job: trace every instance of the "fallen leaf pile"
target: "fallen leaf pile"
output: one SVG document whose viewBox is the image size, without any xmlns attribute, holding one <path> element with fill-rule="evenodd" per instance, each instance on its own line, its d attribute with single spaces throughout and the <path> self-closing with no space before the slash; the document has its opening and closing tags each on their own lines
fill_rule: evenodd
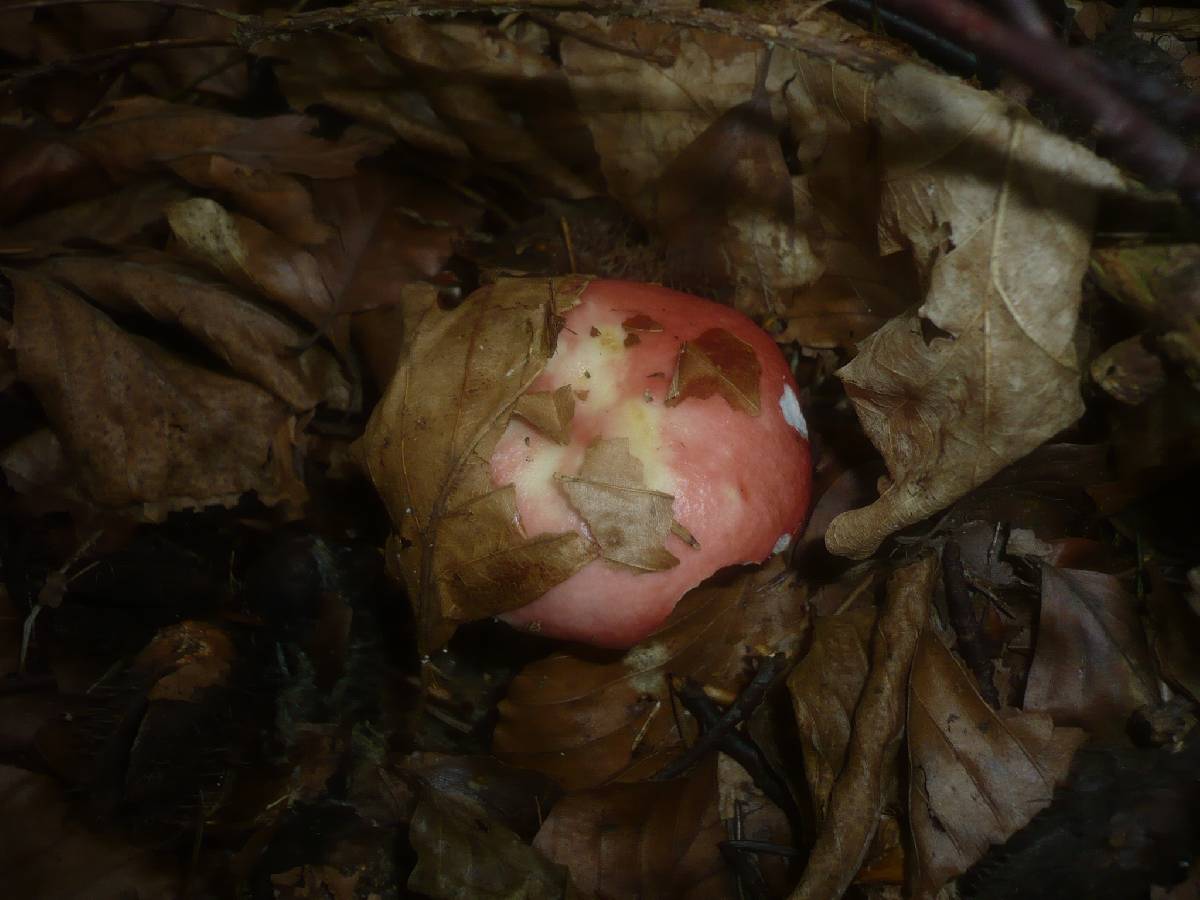
<svg viewBox="0 0 1200 900">
<path fill-rule="evenodd" d="M 0 474 L 0 797 L 0 871 L 19 897 L 854 897 L 1189 896 L 1200 882 L 1194 759 L 1200 747 L 1200 402 L 1200 232 L 1187 213 L 1054 129 L 1055 118 L 1010 82 L 990 93 L 815 5 L 460 4 L 272 7 L 257 0 L 204 0 L 186 5 L 55 3 L 0 8 Z M 562 644 L 499 622 L 598 558 L 645 573 L 677 566 L 667 535 L 690 539 L 624 439 L 599 440 L 556 486 L 589 530 L 526 537 L 512 486 L 492 484 L 488 460 L 511 419 L 563 445 L 582 394 L 529 390 L 553 354 L 567 312 L 593 277 L 655 281 L 734 306 L 766 328 L 793 367 L 814 451 L 813 508 L 804 538 L 763 565 L 726 568 L 686 595 L 656 634 L 624 651 Z M 1197 26 L 1190 12 L 1073 2 L 1068 38 L 1103 54 L 1152 55 L 1194 88 Z M 755 350 L 716 328 L 686 341 L 664 383 L 668 406 L 718 396 L 746 417 L 764 414 Z M 632 313 L 621 326 L 628 347 L 663 329 Z"/>
</svg>

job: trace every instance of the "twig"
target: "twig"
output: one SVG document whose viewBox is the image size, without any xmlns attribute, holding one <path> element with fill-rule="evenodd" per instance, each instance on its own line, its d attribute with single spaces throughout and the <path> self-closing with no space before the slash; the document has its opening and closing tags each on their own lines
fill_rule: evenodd
<svg viewBox="0 0 1200 900">
<path fill-rule="evenodd" d="M 732 849 L 747 852 L 779 856 L 787 858 L 797 858 L 803 855 L 802 851 L 790 846 L 754 840 L 727 840 L 721 844 Z"/>
<path fill-rule="evenodd" d="M 907 18 L 879 6 L 876 0 L 833 0 L 830 8 L 851 20 L 873 29 L 878 25 L 888 35 L 907 43 L 925 57 L 953 72 L 964 75 L 975 75 L 979 70 L 979 61 L 975 54 Z"/>
<path fill-rule="evenodd" d="M 105 4 L 140 5 L 150 5 L 168 9 L 183 9 L 220 17 L 236 22 L 243 22 L 253 17 L 201 3 L 184 0 L 32 0 L 28 2 L 6 5 L 0 9 L 0 16 L 10 13 L 33 11 L 63 7 Z"/>
<path fill-rule="evenodd" d="M 980 56 L 1006 68 L 1087 119 L 1099 139 L 1099 152 L 1123 165 L 1150 184 L 1174 189 L 1193 210 L 1200 210 L 1200 159 L 1181 139 L 1164 128 L 1119 93 L 1107 80 L 1089 77 L 1089 56 L 1060 46 L 1055 40 L 1028 34 L 1016 27 L 1007 25 L 964 0 L 889 0 L 888 5 L 975 51 Z"/>
<path fill-rule="evenodd" d="M 947 541 L 942 552 L 943 576 L 947 606 L 952 625 L 957 636 L 957 647 L 960 655 L 976 679 L 981 696 L 994 709 L 1001 707 L 994 681 L 994 665 L 983 645 L 979 624 L 972 605 L 959 546 L 955 541 Z"/>
<path fill-rule="evenodd" d="M 662 66 L 670 65 L 673 61 L 673 56 L 664 52 L 648 51 L 610 40 L 600 35 L 587 30 L 566 25 L 552 16 L 543 15 L 536 12 L 526 12 L 525 17 L 550 30 L 556 31 L 591 46 Z"/>
</svg>

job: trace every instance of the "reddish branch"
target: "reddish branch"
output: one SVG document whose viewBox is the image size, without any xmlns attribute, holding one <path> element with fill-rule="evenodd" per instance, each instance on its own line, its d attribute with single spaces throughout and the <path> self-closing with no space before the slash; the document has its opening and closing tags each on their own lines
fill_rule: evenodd
<svg viewBox="0 0 1200 900">
<path fill-rule="evenodd" d="M 924 23 L 928 27 L 976 52 L 979 56 L 1012 71 L 1035 88 L 1088 120 L 1099 141 L 1098 151 L 1126 167 L 1152 185 L 1174 189 L 1193 210 L 1200 210 L 1200 158 L 1176 135 L 1165 129 L 1118 91 L 1110 79 L 1095 77 L 1096 60 L 1078 51 L 1065 48 L 1051 37 L 1023 31 L 1020 27 L 1007 24 L 965 0 L 887 0 L 890 8 Z"/>
</svg>

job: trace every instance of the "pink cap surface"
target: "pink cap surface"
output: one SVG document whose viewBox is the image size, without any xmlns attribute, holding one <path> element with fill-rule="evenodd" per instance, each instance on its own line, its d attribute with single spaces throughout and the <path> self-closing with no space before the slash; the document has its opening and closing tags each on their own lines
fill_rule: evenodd
<svg viewBox="0 0 1200 900">
<path fill-rule="evenodd" d="M 600 558 L 532 603 L 503 616 L 510 624 L 547 635 L 607 647 L 628 647 L 654 631 L 666 619 L 684 593 L 724 566 L 760 561 L 788 544 L 803 523 L 809 502 L 811 470 L 807 432 L 788 365 L 773 340 L 746 317 L 731 308 L 657 286 L 598 280 L 587 287 L 579 304 L 569 312 L 553 357 L 531 391 L 545 391 L 570 385 L 577 396 L 568 445 L 557 444 L 515 417 L 493 452 L 491 470 L 493 485 L 515 484 L 521 527 L 527 536 L 573 530 L 588 535 L 586 522 L 570 505 L 555 475 L 577 474 L 589 444 L 598 439 L 624 438 L 643 466 L 646 486 L 674 496 L 674 518 L 700 542 L 698 550 L 671 534 L 664 546 L 681 561 L 676 567 L 644 573 Z M 723 329 L 752 347 L 760 364 L 758 416 L 732 406 L 723 396 L 688 397 L 672 407 L 665 403 L 682 344 L 712 329 Z M 623 324 L 636 316 L 651 320 L 662 330 L 628 330 Z"/>
</svg>

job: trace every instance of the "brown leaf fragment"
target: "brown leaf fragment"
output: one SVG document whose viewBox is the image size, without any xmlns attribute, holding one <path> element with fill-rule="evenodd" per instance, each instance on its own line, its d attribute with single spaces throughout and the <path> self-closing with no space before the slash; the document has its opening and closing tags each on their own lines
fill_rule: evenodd
<svg viewBox="0 0 1200 900">
<path fill-rule="evenodd" d="M 574 413 L 576 397 L 570 384 L 564 385 L 553 391 L 528 392 L 520 397 L 513 410 L 513 414 L 525 421 L 555 443 L 566 445 L 570 439 L 570 426 Z"/>
<path fill-rule="evenodd" d="M 719 817 L 716 766 L 710 761 L 688 778 L 668 782 L 633 785 L 614 785 L 566 796 L 556 804 L 536 838 L 533 846 L 569 869 L 572 881 L 588 894 L 602 898 L 645 897 L 725 897 L 728 873 L 716 845 L 727 837 Z"/>
<path fill-rule="evenodd" d="M 1034 655 L 1028 677 L 1023 706 L 1027 710 L 1049 713 L 1057 723 L 1078 725 L 1095 734 L 1123 733 L 1128 715 L 1135 709 L 1158 699 L 1156 680 L 1134 595 L 1113 575 L 1042 565 L 1041 609 Z"/>
<path fill-rule="evenodd" d="M 756 417 L 760 412 L 759 385 L 762 365 L 752 347 L 726 330 L 717 328 L 706 331 L 694 339 L 683 343 L 665 402 L 667 406 L 675 406 L 692 396 L 700 400 L 718 393 L 734 408 Z"/>
<path fill-rule="evenodd" d="M 220 191 L 229 196 L 235 205 L 268 227 L 289 240 L 302 245 L 320 244 L 333 236 L 329 225 L 319 219 L 314 209 L 313 199 L 306 185 L 296 176 L 248 166 L 220 155 L 208 154 L 188 157 L 170 162 L 171 169 L 191 184 L 204 189 Z"/>
<path fill-rule="evenodd" d="M 168 164 L 192 156 L 218 154 L 250 167 L 318 178 L 340 178 L 352 174 L 359 159 L 384 149 L 391 141 L 353 127 L 337 143 L 308 134 L 316 126 L 314 119 L 296 114 L 253 119 L 204 108 L 171 103 L 143 95 L 113 102 L 107 114 L 86 123 L 73 137 L 72 144 L 119 179 L 155 165 Z"/>
<path fill-rule="evenodd" d="M 622 328 L 627 332 L 640 332 L 657 333 L 663 331 L 663 326 L 651 317 L 643 313 L 639 313 L 625 319 L 622 323 Z"/>
<path fill-rule="evenodd" d="M 117 260 L 105 257 L 60 257 L 43 263 L 41 271 L 69 284 L 111 313 L 126 314 L 139 310 L 159 321 L 179 325 L 228 364 L 232 371 L 274 393 L 296 410 L 308 410 L 321 403 L 343 411 L 351 406 L 351 387 L 332 354 L 319 345 L 307 346 L 309 336 L 284 316 L 206 278 L 201 272 L 182 266 L 169 257 L 146 253 Z"/>
<path fill-rule="evenodd" d="M 995 712 L 979 696 L 969 675 L 934 634 L 925 633 L 912 668 L 908 704 L 909 791 L 908 810 L 915 848 L 911 861 L 910 888 L 914 897 L 932 897 L 944 883 L 966 871 L 985 854 L 990 845 L 1002 843 L 1050 802 L 1056 784 L 1066 777 L 1073 752 L 1086 737 L 1079 729 L 1055 727 L 1048 715 L 1007 709 Z"/>
<path fill-rule="evenodd" d="M 333 300 L 322 278 L 318 263 L 311 254 L 264 227 L 254 220 L 228 211 L 215 201 L 205 198 L 193 198 L 167 207 L 167 219 L 174 235 L 189 256 L 219 272 L 236 285 L 260 293 L 318 327 L 327 327 L 333 314 Z"/>
<path fill-rule="evenodd" d="M 887 595 L 871 640 L 869 672 L 853 714 L 853 723 L 844 762 L 830 793 L 824 822 L 817 835 L 805 871 L 790 900 L 804 900 L 842 896 L 865 861 L 883 809 L 887 776 L 898 756 L 904 730 L 905 698 L 914 654 L 929 617 L 931 598 L 938 574 L 938 559 L 931 554 L 896 571 L 887 582 Z"/>
<path fill-rule="evenodd" d="M 766 646 L 794 654 L 807 629 L 807 594 L 778 558 L 765 566 L 725 574 L 686 594 L 659 632 L 622 654 L 600 657 L 585 651 L 561 652 L 526 666 L 510 684 L 493 737 L 492 753 L 512 765 L 545 773 L 571 791 L 616 782 L 647 780 L 680 751 L 684 739 L 677 731 L 667 674 L 695 677 L 714 690 L 735 694 L 748 682 L 747 648 Z"/>
<path fill-rule="evenodd" d="M 823 822 L 834 783 L 843 769 L 852 734 L 853 718 L 870 670 L 870 644 L 878 613 L 873 607 L 863 607 L 815 620 L 811 647 L 789 675 L 787 682 L 804 755 L 804 773 L 819 821 Z"/>
<path fill-rule="evenodd" d="M 523 842 L 513 831 L 490 818 L 482 808 L 460 794 L 446 794 L 425 788 L 413 816 L 408 835 L 417 856 L 417 862 L 408 879 L 408 890 L 439 900 L 457 900 L 464 897 L 519 897 L 531 900 L 562 900 L 579 896 L 565 868 L 550 862 L 536 849 Z"/>
<path fill-rule="evenodd" d="M 526 540 L 519 528 L 514 486 L 509 484 L 462 504 L 443 518 L 439 538 L 440 554 L 436 557 L 435 576 L 439 582 L 443 617 L 458 621 L 470 621 L 495 615 L 525 605 L 545 593 L 551 586 L 565 580 L 597 556 L 599 548 L 576 532 L 541 535 Z"/>
<path fill-rule="evenodd" d="M 842 514 L 829 527 L 825 540 L 832 552 L 861 559 L 871 554 L 887 536 L 940 510 L 1074 421 L 1082 413 L 1075 334 L 1096 193 L 1118 181 L 1114 170 L 1079 147 L 1007 113 L 998 100 L 910 65 L 901 65 L 879 81 L 877 103 L 889 169 L 881 217 L 881 241 L 897 249 L 909 245 L 928 289 L 920 310 L 891 320 L 860 345 L 857 357 L 839 373 L 867 433 L 886 461 L 892 482 L 872 506 Z"/>
<path fill-rule="evenodd" d="M 163 218 L 165 206 L 187 198 L 187 189 L 175 183 L 159 180 L 134 182 L 113 193 L 93 199 L 76 202 L 25 220 L 0 232 L 0 254 L 7 256 L 43 256 L 62 249 L 67 245 L 82 243 L 115 246 L 128 242 L 149 226 Z"/>
<path fill-rule="evenodd" d="M 402 575 L 415 610 L 422 652 L 432 652 L 451 634 L 441 611 L 459 606 L 443 594 L 446 583 L 438 574 L 449 571 L 439 557 L 448 552 L 457 560 L 472 560 L 473 534 L 465 546 L 449 546 L 442 533 L 445 520 L 492 490 L 489 460 L 519 398 L 535 380 L 554 351 L 559 315 L 575 303 L 587 279 L 508 279 L 482 289 L 449 313 L 431 304 L 414 321 L 408 352 L 369 421 L 362 445 L 368 472 L 388 509 L 399 539 L 392 541 L 390 564 Z M 492 534 L 493 546 L 511 546 L 512 530 L 504 537 Z M 516 528 L 515 518 L 505 529 Z"/>
<path fill-rule="evenodd" d="M 673 526 L 673 496 L 645 487 L 643 463 L 630 452 L 628 438 L 599 439 L 588 446 L 578 476 L 559 475 L 555 476 L 573 506 L 583 518 L 604 559 L 644 571 L 658 571 L 671 568 L 678 564 L 678 559 L 665 548 L 664 543 Z"/>
<path fill-rule="evenodd" d="M 281 455 L 280 435 L 292 419 L 280 401 L 254 385 L 192 365 L 152 344 L 123 333 L 113 321 L 67 289 L 28 274 L 9 271 L 15 291 L 14 336 L 20 377 L 35 392 L 74 467 L 83 490 L 99 505 L 117 508 L 141 506 L 147 511 L 231 503 L 244 493 L 255 490 L 266 504 L 277 503 L 288 489 L 292 462 L 290 447 Z"/>
<path fill-rule="evenodd" d="M 1147 599 L 1148 610 L 1153 624 L 1152 647 L 1162 678 L 1174 687 L 1186 693 L 1195 702 L 1200 702 L 1200 654 L 1196 651 L 1200 644 L 1200 601 L 1200 569 L 1192 569 L 1189 576 L 1193 593 L 1191 604 L 1185 590 L 1169 584 L 1156 567 L 1152 572 L 1152 587 Z"/>
</svg>

